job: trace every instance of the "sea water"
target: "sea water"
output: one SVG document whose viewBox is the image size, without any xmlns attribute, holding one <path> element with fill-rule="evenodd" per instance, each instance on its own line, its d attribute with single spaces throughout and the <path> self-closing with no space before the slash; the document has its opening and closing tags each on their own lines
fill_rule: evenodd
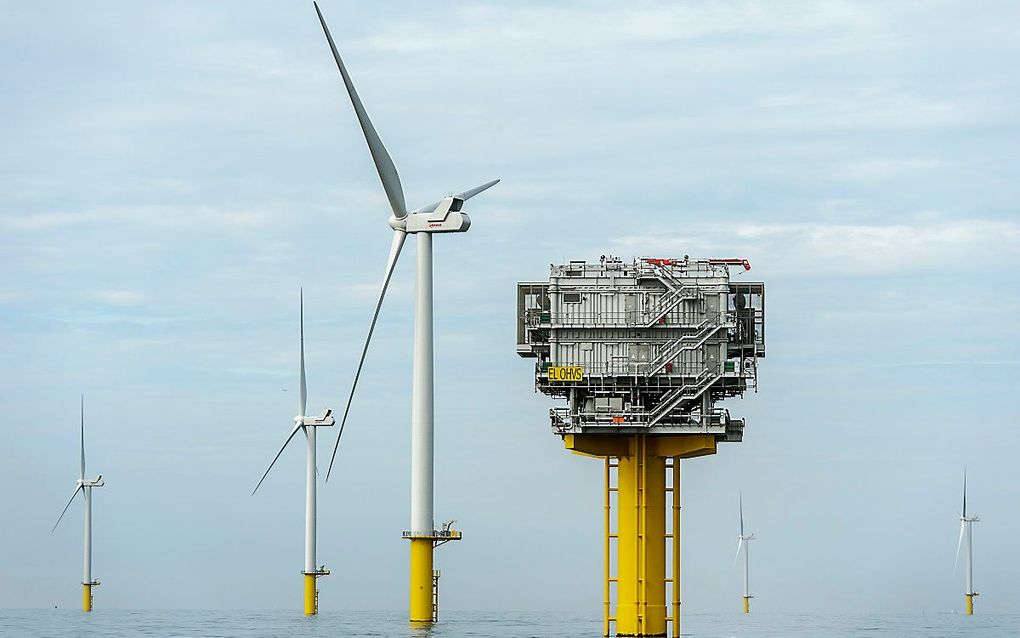
<svg viewBox="0 0 1020 638">
<path fill-rule="evenodd" d="M 87 614 L 76 610 L 42 609 L 34 610 L 0 610 L 0 637 L 74 638 L 94 637 L 223 638 L 356 637 L 440 638 L 597 638 L 602 635 L 601 620 L 561 614 L 528 612 L 444 612 L 442 622 L 427 630 L 410 628 L 402 612 L 325 612 L 316 617 L 306 617 L 294 611 L 99 610 Z M 737 613 L 716 614 L 689 613 L 683 621 L 683 635 L 695 638 L 850 637 L 905 637 L 948 638 L 969 636 L 1020 637 L 1020 614 L 988 614 L 969 617 L 948 613 L 903 615 L 838 614 L 834 615 L 758 613 L 747 616 Z"/>
</svg>

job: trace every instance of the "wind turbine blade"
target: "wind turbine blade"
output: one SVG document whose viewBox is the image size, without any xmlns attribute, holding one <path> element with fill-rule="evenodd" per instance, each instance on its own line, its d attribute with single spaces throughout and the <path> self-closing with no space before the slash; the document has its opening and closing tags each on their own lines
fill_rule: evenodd
<svg viewBox="0 0 1020 638">
<path fill-rule="evenodd" d="M 464 201 L 465 201 L 486 190 L 499 183 L 500 179 L 495 179 L 481 185 L 453 196 Z M 427 213 L 432 211 L 441 203 L 438 201 L 414 210 L 411 214 Z"/>
<path fill-rule="evenodd" d="M 257 491 L 268 474 L 287 446 L 299 430 L 304 427 L 302 423 L 297 423 L 293 429 L 267 469 L 256 486 L 252 493 L 253 496 Z"/>
<path fill-rule="evenodd" d="M 300 292 L 300 363 L 299 386 L 299 416 L 304 417 L 306 413 L 306 400 L 307 396 L 306 385 L 304 343 L 303 322 L 303 287 Z"/>
<path fill-rule="evenodd" d="M 326 481 L 329 479 L 355 392 L 362 370 L 384 298 L 393 272 L 406 237 L 406 233 L 401 230 L 395 230 L 383 280 L 360 358 L 346 405 L 343 414 L 329 465 L 327 470 Z"/>
<path fill-rule="evenodd" d="M 399 176 L 391 158 L 376 131 L 360 99 L 336 46 L 317 3 L 313 3 L 316 11 L 355 111 L 394 216 L 399 219 L 407 215 L 407 209 Z"/>
<path fill-rule="evenodd" d="M 738 497 L 739 514 L 740 524 L 740 536 L 743 537 L 744 535 L 744 523 L 742 511 L 742 493 L 740 493 Z"/>
<path fill-rule="evenodd" d="M 80 478 L 83 482 L 85 478 L 85 468 L 86 464 L 85 459 L 84 436 L 84 419 L 83 394 L 81 397 L 81 412 L 80 425 L 81 429 L 80 438 Z"/>
<path fill-rule="evenodd" d="M 966 469 L 965 467 L 963 490 L 963 498 L 962 515 L 964 518 L 967 516 L 966 511 L 966 504 L 967 482 L 967 476 Z"/>
<path fill-rule="evenodd" d="M 958 547 L 956 555 L 956 559 L 954 562 L 954 570 L 953 572 L 955 576 L 958 566 L 959 558 L 960 556 L 966 523 L 965 521 L 961 520 L 960 531 L 958 543 Z"/>
<path fill-rule="evenodd" d="M 83 488 L 80 484 L 74 492 L 65 507 L 62 511 L 55 524 L 51 530 L 51 534 L 56 529 L 63 517 L 66 512 L 69 508 L 74 499 L 77 495 Z"/>
<path fill-rule="evenodd" d="M 500 179 L 494 179 L 474 188 L 467 190 L 455 196 L 462 200 L 467 200 L 499 183 Z"/>
<path fill-rule="evenodd" d="M 738 545 L 735 556 L 734 560 L 734 564 L 739 559 L 740 553 L 744 539 L 741 535 L 738 540 Z"/>
</svg>

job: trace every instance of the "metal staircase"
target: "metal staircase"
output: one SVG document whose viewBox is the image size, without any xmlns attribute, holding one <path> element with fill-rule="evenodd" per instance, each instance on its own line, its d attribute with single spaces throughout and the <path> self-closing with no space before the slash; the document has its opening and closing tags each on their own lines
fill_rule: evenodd
<svg viewBox="0 0 1020 638">
<path fill-rule="evenodd" d="M 666 314 L 674 309 L 683 301 L 699 299 L 701 295 L 696 285 L 685 285 L 671 273 L 669 269 L 656 264 L 652 271 L 656 276 L 666 287 L 668 292 L 657 299 L 656 303 L 643 310 L 641 314 L 642 321 L 645 327 L 651 327 L 661 320 Z"/>
<path fill-rule="evenodd" d="M 655 425 L 669 414 L 681 402 L 697 398 L 716 381 L 721 377 L 721 373 L 712 371 L 705 368 L 694 381 L 669 391 L 664 394 L 658 404 L 649 414 L 648 427 Z"/>
<path fill-rule="evenodd" d="M 706 320 L 698 327 L 698 331 L 693 334 L 687 335 L 667 343 L 649 363 L 645 375 L 650 376 L 656 374 L 662 370 L 666 364 L 672 361 L 682 352 L 699 348 L 721 328 L 717 323 Z"/>
</svg>

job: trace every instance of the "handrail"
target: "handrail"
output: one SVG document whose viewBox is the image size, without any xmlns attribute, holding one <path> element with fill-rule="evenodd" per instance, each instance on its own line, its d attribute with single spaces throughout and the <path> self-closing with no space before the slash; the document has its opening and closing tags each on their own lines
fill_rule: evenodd
<svg viewBox="0 0 1020 638">
<path fill-rule="evenodd" d="M 668 343 L 649 363 L 645 375 L 650 376 L 659 372 L 667 363 L 681 352 L 699 348 L 722 327 L 716 324 L 711 324 L 706 321 L 698 333 L 683 336 Z M 685 342 L 695 341 L 689 345 Z"/>
<path fill-rule="evenodd" d="M 650 425 L 653 425 L 666 416 L 677 404 L 686 399 L 692 399 L 697 397 L 723 375 L 721 373 L 709 374 L 710 370 L 706 368 L 696 379 L 694 383 L 681 386 L 675 390 L 669 392 L 663 396 L 663 400 L 658 404 L 651 414 Z M 689 395 L 686 391 L 692 385 L 695 391 Z"/>
<path fill-rule="evenodd" d="M 579 410 L 576 414 L 576 420 L 572 418 L 568 407 L 551 407 L 549 411 L 552 426 L 559 430 L 565 430 L 575 425 L 581 425 L 603 427 L 607 428 L 625 426 L 632 427 L 636 426 L 653 427 L 657 421 L 652 421 L 655 411 L 643 411 L 631 409 L 626 412 L 626 421 L 619 422 L 619 415 L 611 413 Z M 730 412 L 724 408 L 716 408 L 708 415 L 708 419 L 701 418 L 682 425 L 690 429 L 727 427 L 731 421 Z"/>
<path fill-rule="evenodd" d="M 671 288 L 667 283 L 667 287 L 670 291 L 668 294 L 660 296 L 654 306 L 641 312 L 645 326 L 651 326 L 681 303 L 686 300 L 696 299 L 700 298 L 699 290 L 697 285 L 691 285 L 678 288 Z"/>
<path fill-rule="evenodd" d="M 620 376 L 632 377 L 641 376 L 653 376 L 645 372 L 647 362 L 638 362 L 627 360 L 621 360 L 614 362 L 608 362 L 602 365 L 594 365 L 578 362 L 558 362 L 551 367 L 582 367 L 583 377 Z M 692 362 L 688 365 L 683 365 L 673 369 L 672 377 L 696 377 L 703 369 L 702 364 Z M 535 374 L 545 377 L 545 370 L 541 364 L 536 362 L 535 367 Z M 563 382 L 564 385 L 576 385 L 576 383 Z M 689 368 L 690 374 L 683 374 Z"/>
</svg>

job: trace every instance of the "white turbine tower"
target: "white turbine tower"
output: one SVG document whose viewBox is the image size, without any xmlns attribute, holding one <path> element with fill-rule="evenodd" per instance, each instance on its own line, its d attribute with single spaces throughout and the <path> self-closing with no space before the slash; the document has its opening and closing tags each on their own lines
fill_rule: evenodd
<svg viewBox="0 0 1020 638">
<path fill-rule="evenodd" d="M 961 522 L 954 574 L 958 565 L 960 553 L 965 536 L 966 538 L 965 575 L 966 615 L 973 615 L 973 598 L 979 594 L 973 588 L 973 545 L 972 524 L 981 520 L 978 515 L 967 516 L 967 481 L 965 469 L 963 488 L 963 504 L 960 518 Z"/>
<path fill-rule="evenodd" d="M 100 581 L 92 579 L 92 488 L 103 487 L 105 483 L 102 479 L 102 475 L 98 475 L 95 479 L 85 480 L 84 416 L 83 395 L 81 401 L 80 473 L 76 489 L 58 518 L 51 531 L 55 530 L 79 492 L 83 494 L 84 503 L 83 580 L 83 611 L 91 612 L 93 607 L 92 588 L 100 585 Z"/>
<path fill-rule="evenodd" d="M 407 234 L 417 234 L 417 262 L 411 422 L 411 511 L 410 530 L 403 535 L 411 541 L 410 564 L 410 621 L 415 622 L 431 622 L 435 619 L 434 596 L 433 547 L 461 536 L 454 530 L 436 530 L 433 511 L 434 449 L 433 283 L 432 238 L 433 233 L 455 233 L 468 231 L 470 219 L 462 210 L 465 201 L 496 184 L 499 180 L 493 180 L 469 190 L 414 210 L 408 210 L 396 168 L 371 122 L 346 69 L 317 3 L 315 9 L 365 138 L 392 212 L 389 221 L 393 236 L 383 280 L 342 419 L 327 476 L 331 470 L 387 287 Z"/>
<path fill-rule="evenodd" d="M 741 549 L 743 549 L 743 613 L 749 614 L 749 601 L 752 597 L 749 591 L 749 542 L 755 538 L 753 534 L 745 534 L 743 514 L 742 511 L 742 494 L 740 494 L 738 503 L 739 511 L 739 515 L 740 533 L 738 537 L 738 545 L 735 560 L 740 557 Z"/>
<path fill-rule="evenodd" d="M 300 429 L 305 433 L 307 446 L 305 534 L 305 559 L 302 573 L 304 577 L 304 614 L 313 615 L 317 613 L 317 601 L 316 578 L 330 574 L 324 566 L 316 566 L 316 478 L 317 474 L 316 457 L 316 428 L 334 426 L 335 421 L 329 408 L 318 418 L 306 416 L 306 386 L 303 323 L 303 288 L 300 294 L 300 347 L 299 400 L 298 413 L 294 420 L 294 427 L 252 493 L 254 495 L 284 450 Z"/>
</svg>

